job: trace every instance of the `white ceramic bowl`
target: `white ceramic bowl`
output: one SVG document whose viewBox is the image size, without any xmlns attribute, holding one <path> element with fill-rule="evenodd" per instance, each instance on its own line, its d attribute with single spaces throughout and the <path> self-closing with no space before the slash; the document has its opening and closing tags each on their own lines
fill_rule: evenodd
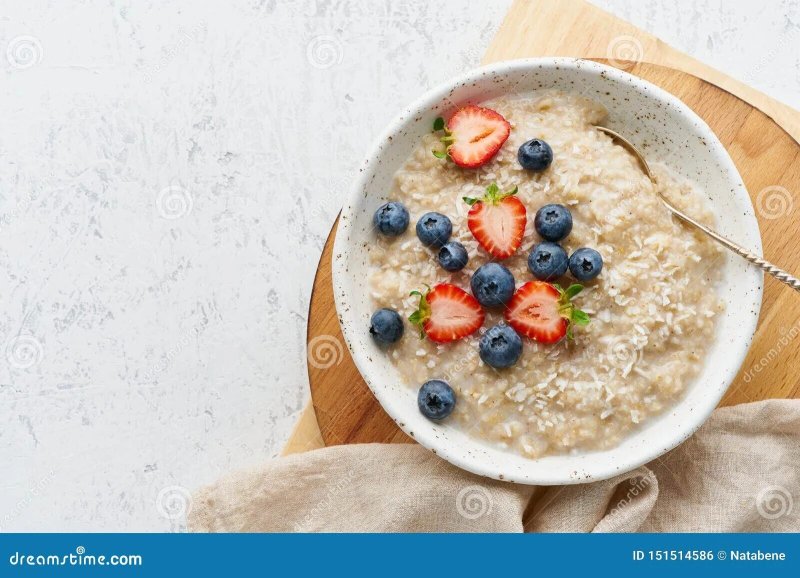
<svg viewBox="0 0 800 578">
<path fill-rule="evenodd" d="M 342 213 L 334 247 L 333 280 L 337 311 L 346 341 L 358 369 L 385 410 L 405 432 L 449 462 L 477 474 L 519 483 L 552 485 L 580 483 L 604 479 L 633 469 L 661 455 L 684 441 L 705 421 L 735 377 L 753 338 L 761 303 L 763 275 L 731 253 L 725 261 L 720 293 L 727 301 L 726 313 L 718 320 L 717 333 L 700 376 L 689 385 L 684 399 L 664 414 L 650 420 L 618 446 L 605 451 L 530 459 L 466 435 L 454 425 L 430 422 L 417 409 L 417 389 L 402 384 L 397 371 L 367 333 L 373 306 L 365 283 L 369 267 L 365 247 L 375 240 L 371 217 L 378 206 L 387 200 L 394 174 L 438 116 L 448 116 L 460 104 L 483 101 L 504 94 L 550 88 L 578 91 L 604 104 L 609 110 L 608 126 L 629 137 L 651 160 L 665 160 L 672 169 L 697 182 L 711 199 L 717 213 L 718 231 L 756 253 L 762 253 L 759 229 L 747 191 L 726 150 L 703 120 L 673 95 L 633 75 L 590 61 L 562 58 L 539 58 L 505 62 L 476 70 L 433 89 L 407 108 L 391 123 L 367 157 Z"/>
</svg>

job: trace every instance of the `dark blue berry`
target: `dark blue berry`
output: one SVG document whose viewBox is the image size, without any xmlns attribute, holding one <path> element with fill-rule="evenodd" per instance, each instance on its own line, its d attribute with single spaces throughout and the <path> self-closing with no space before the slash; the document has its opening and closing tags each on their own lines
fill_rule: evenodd
<svg viewBox="0 0 800 578">
<path fill-rule="evenodd" d="M 515 289 L 515 281 L 511 272 L 504 266 L 494 262 L 490 262 L 478 268 L 473 275 L 471 281 L 471 289 L 473 294 L 480 304 L 486 307 L 502 305 L 508 302 L 511 298 Z"/>
<path fill-rule="evenodd" d="M 538 139 L 532 139 L 522 144 L 518 150 L 518 162 L 525 169 L 533 171 L 542 171 L 548 168 L 552 162 L 553 158 L 553 152 L 551 148 L 545 141 Z"/>
<path fill-rule="evenodd" d="M 402 319 L 396 311 L 386 308 L 381 308 L 372 315 L 370 325 L 369 331 L 375 341 L 381 344 L 391 344 L 397 342 L 402 336 L 404 331 L 404 327 Z"/>
<path fill-rule="evenodd" d="M 441 380 L 429 380 L 420 388 L 418 396 L 418 406 L 421 413 L 426 417 L 433 420 L 440 420 L 445 418 L 451 414 L 454 408 L 456 401 L 455 393 L 447 383 Z"/>
<path fill-rule="evenodd" d="M 409 223 L 409 212 L 402 203 L 392 201 L 383 204 L 378 208 L 373 217 L 373 223 L 377 230 L 382 234 L 388 236 L 398 236 L 405 232 Z"/>
<path fill-rule="evenodd" d="M 460 243 L 456 241 L 451 241 L 440 247 L 438 254 L 438 260 L 441 266 L 446 270 L 452 272 L 458 271 L 464 268 L 468 262 L 468 255 L 464 246 Z"/>
<path fill-rule="evenodd" d="M 447 242 L 452 232 L 452 224 L 449 218 L 442 214 L 435 212 L 430 212 L 423 215 L 416 224 L 416 232 L 418 237 L 423 244 L 430 247 L 440 247 Z"/>
<path fill-rule="evenodd" d="M 534 246 L 531 251 L 528 257 L 528 267 L 532 274 L 538 279 L 544 281 L 548 281 L 556 279 L 564 274 L 567 270 L 569 261 L 566 251 L 559 245 L 555 243 L 545 241 Z"/>
<path fill-rule="evenodd" d="M 589 248 L 579 248 L 569 257 L 569 267 L 570 271 L 575 278 L 580 281 L 588 281 L 597 277 L 603 269 L 603 260 L 601 255 L 596 250 Z"/>
<path fill-rule="evenodd" d="M 513 328 L 503 323 L 493 327 L 482 336 L 479 343 L 479 354 L 484 363 L 495 368 L 506 368 L 515 364 L 518 360 L 522 352 L 522 341 L 520 337 Z"/>
<path fill-rule="evenodd" d="M 534 224 L 536 230 L 542 238 L 548 241 L 559 241 L 567 237 L 571 232 L 573 225 L 573 221 L 572 216 L 568 208 L 559 204 L 549 204 L 540 208 L 535 215 Z"/>
</svg>

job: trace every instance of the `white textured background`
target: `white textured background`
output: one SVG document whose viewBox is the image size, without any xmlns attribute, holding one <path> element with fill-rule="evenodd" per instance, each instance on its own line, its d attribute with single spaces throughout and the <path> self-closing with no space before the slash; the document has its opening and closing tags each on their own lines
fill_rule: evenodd
<svg viewBox="0 0 800 578">
<path fill-rule="evenodd" d="M 323 242 L 366 146 L 397 111 L 427 88 L 478 63 L 510 1 L 230 1 L 215 7 L 203 2 L 2 0 L 0 4 L 0 415 L 0 527 L 4 530 L 180 530 L 185 490 L 212 481 L 226 471 L 251 465 L 277 454 L 307 397 L 304 340 L 309 290 Z M 597 4 L 656 34 L 669 43 L 799 108 L 800 104 L 800 2 L 722 2 L 603 0 Z"/>
</svg>

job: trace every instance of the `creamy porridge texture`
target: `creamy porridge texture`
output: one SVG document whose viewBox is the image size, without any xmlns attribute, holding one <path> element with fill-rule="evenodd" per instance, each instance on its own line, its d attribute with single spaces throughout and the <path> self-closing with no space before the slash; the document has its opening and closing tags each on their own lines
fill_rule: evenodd
<svg viewBox="0 0 800 578">
<path fill-rule="evenodd" d="M 443 345 L 420 337 L 407 326 L 403 338 L 386 350 L 408 387 L 416 388 L 432 378 L 448 382 L 458 398 L 450 420 L 474 436 L 534 457 L 614 447 L 640 424 L 674 405 L 702 366 L 707 345 L 713 338 L 715 318 L 724 307 L 715 290 L 723 257 L 711 242 L 679 224 L 658 201 L 652 186 L 629 153 L 592 127 L 605 121 L 605 108 L 574 94 L 549 92 L 503 97 L 480 104 L 504 115 L 512 127 L 508 140 L 490 162 L 476 169 L 465 169 L 430 153 L 441 146 L 437 134 L 426 135 L 397 174 L 388 198 L 406 205 L 412 226 L 395 238 L 380 237 L 369 247 L 372 272 L 369 284 L 375 306 L 395 309 L 405 319 L 416 310 L 418 299 L 408 294 L 426 284 L 451 283 L 470 293 L 470 278 L 478 267 L 495 259 L 481 248 L 466 225 L 469 207 L 461 198 L 482 196 L 488 184 L 495 183 L 503 191 L 518 187 L 517 196 L 527 209 L 528 218 L 521 248 L 502 263 L 512 271 L 517 287 L 533 278 L 527 266 L 528 252 L 540 239 L 533 226 L 533 214 L 546 203 L 567 205 L 575 221 L 571 233 L 562 243 L 568 254 L 580 247 L 594 247 L 604 258 L 602 273 L 574 300 L 592 319 L 588 326 L 575 328 L 574 340 L 547 345 L 523 337 L 523 353 L 514 366 L 498 370 L 486 365 L 479 356 L 478 343 L 483 332 L 503 321 L 503 307 L 487 309 L 482 329 L 466 338 Z M 452 220 L 452 238 L 465 246 L 470 260 L 463 270 L 451 273 L 438 264 L 435 251 L 421 244 L 412 227 L 429 210 L 445 214 Z M 706 198 L 694 185 L 657 164 L 653 168 L 661 190 L 677 205 L 708 224 L 715 222 Z M 535 174 L 522 168 L 517 161 L 517 148 L 531 138 L 543 139 L 553 148 L 554 160 L 547 170 Z M 557 282 L 566 286 L 571 282 L 569 273 Z"/>
</svg>

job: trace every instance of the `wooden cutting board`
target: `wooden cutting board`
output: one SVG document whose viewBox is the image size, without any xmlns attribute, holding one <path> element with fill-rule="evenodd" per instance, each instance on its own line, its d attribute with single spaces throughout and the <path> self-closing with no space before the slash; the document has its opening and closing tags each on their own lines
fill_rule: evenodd
<svg viewBox="0 0 800 578">
<path fill-rule="evenodd" d="M 800 255 L 793 251 L 793 233 L 800 211 L 800 147 L 795 139 L 800 135 L 800 113 L 668 47 L 655 38 L 580 0 L 545 2 L 518 0 L 513 6 L 485 57 L 485 62 L 536 55 L 594 56 L 596 61 L 611 57 L 611 63 L 658 85 L 682 99 L 706 120 L 727 148 L 744 179 L 759 214 L 765 257 L 796 273 L 800 273 Z M 309 313 L 308 336 L 309 377 L 313 406 L 303 413 L 284 453 L 343 443 L 410 441 L 384 412 L 362 380 L 349 355 L 336 318 L 330 277 L 331 250 L 335 232 L 335 224 L 323 251 L 315 281 Z M 766 281 L 763 310 L 754 343 L 740 373 L 722 402 L 723 406 L 776 397 L 800 397 L 800 375 L 795 369 L 800 355 L 800 296 L 770 278 Z M 645 61 L 666 63 L 680 70 L 648 63 L 625 61 L 623 55 Z"/>
</svg>

